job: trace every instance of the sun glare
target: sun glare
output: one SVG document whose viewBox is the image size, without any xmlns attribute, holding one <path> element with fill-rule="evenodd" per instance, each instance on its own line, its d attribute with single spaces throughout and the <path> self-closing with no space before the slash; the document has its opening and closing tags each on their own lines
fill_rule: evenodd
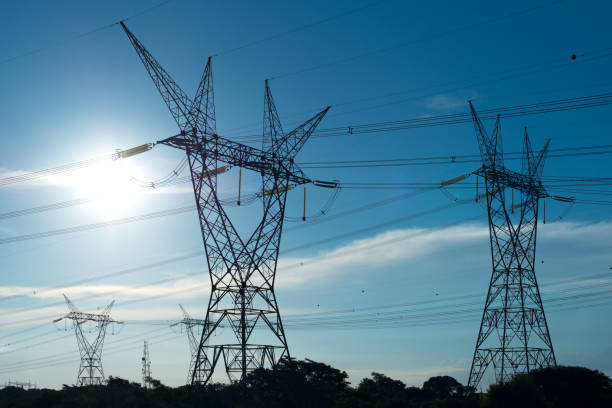
<svg viewBox="0 0 612 408">
<path fill-rule="evenodd" d="M 108 218 L 115 218 L 134 205 L 138 194 L 143 192 L 143 188 L 138 186 L 133 180 L 138 177 L 139 169 L 123 160 L 114 160 L 116 161 L 105 162 L 84 168 L 59 177 L 54 177 L 56 183 L 63 184 L 80 192 L 79 196 L 85 198 L 95 198 L 88 206 L 103 214 Z"/>
</svg>

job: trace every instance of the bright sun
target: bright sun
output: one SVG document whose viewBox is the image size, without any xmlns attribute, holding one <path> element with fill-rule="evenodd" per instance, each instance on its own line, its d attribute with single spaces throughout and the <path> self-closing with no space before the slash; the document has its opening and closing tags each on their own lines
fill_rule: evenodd
<svg viewBox="0 0 612 408">
<path fill-rule="evenodd" d="M 138 177 L 139 169 L 123 160 L 107 161 L 87 167 L 56 178 L 56 182 L 70 186 L 78 190 L 82 198 L 96 198 L 88 205 L 102 213 L 108 218 L 115 218 L 134 204 L 138 194 L 143 192 L 143 188 L 138 186 L 133 180 Z"/>
</svg>

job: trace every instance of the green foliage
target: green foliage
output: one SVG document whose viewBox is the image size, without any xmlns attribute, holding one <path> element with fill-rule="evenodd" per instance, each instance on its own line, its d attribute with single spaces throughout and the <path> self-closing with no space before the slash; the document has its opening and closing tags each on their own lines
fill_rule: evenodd
<svg viewBox="0 0 612 408">
<path fill-rule="evenodd" d="M 582 407 L 597 408 L 612 407 L 612 380 L 597 370 L 592 370 L 582 367 L 574 367 L 561 366 L 539 369 L 523 375 L 517 375 L 509 382 L 491 385 L 484 406 L 489 407 L 514 407 L 518 406 L 525 407 L 540 407 L 569 408 Z"/>
<path fill-rule="evenodd" d="M 424 391 L 432 394 L 438 398 L 442 398 L 462 396 L 469 394 L 467 387 L 465 387 L 455 379 L 449 376 L 435 376 L 437 377 L 432 377 L 424 383 L 422 389 Z"/>
<path fill-rule="evenodd" d="M 380 373 L 372 373 L 371 377 L 363 379 L 356 387 L 351 387 L 346 373 L 325 364 L 312 361 L 284 360 L 272 369 L 261 369 L 249 374 L 243 383 L 234 385 L 216 384 L 195 387 L 189 386 L 170 388 L 156 381 L 153 389 L 142 388 L 139 384 L 111 376 L 105 385 L 85 387 L 65 386 L 60 390 L 39 389 L 26 391 L 15 387 L 10 387 L 0 390 L 0 407 L 20 408 L 25 407 L 73 408 L 78 407 L 154 408 L 169 407 L 183 408 L 195 407 L 235 408 L 239 407 L 260 408 L 290 407 L 305 408 L 436 408 L 539 407 L 548 408 L 583 407 L 596 408 L 612 406 L 612 381 L 600 372 L 580 367 L 560 367 L 538 370 L 526 375 L 516 376 L 512 381 L 491 386 L 487 394 L 477 395 L 468 392 L 467 388 L 450 376 L 432 377 L 424 383 L 422 388 L 408 387 L 401 381 L 392 379 Z"/>
</svg>

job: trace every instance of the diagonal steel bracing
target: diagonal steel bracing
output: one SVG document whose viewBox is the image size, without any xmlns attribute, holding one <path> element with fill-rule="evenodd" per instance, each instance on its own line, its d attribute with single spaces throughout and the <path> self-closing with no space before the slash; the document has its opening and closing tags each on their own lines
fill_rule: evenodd
<svg viewBox="0 0 612 408">
<path fill-rule="evenodd" d="M 102 364 L 102 351 L 107 328 L 111 323 L 122 323 L 110 318 L 110 311 L 114 303 L 114 301 L 109 304 L 100 314 L 81 313 L 65 294 L 64 297 L 70 310 L 67 315 L 55 320 L 56 323 L 62 319 L 72 320 L 73 325 L 81 358 L 77 379 L 77 386 L 101 385 L 104 380 L 104 374 Z M 95 331 L 96 335 L 90 340 L 82 326 L 89 322 L 95 323 Z"/>
<path fill-rule="evenodd" d="M 203 384 L 209 381 L 219 360 L 223 360 L 228 377 L 232 382 L 239 381 L 256 368 L 274 365 L 283 357 L 289 357 L 289 351 L 274 290 L 275 276 L 288 188 L 288 184 L 302 184 L 311 182 L 294 162 L 294 158 L 328 111 L 328 107 L 289 133 L 283 131 L 268 83 L 265 83 L 263 148 L 259 149 L 223 138 L 216 133 L 216 127 L 211 62 L 209 57 L 193 101 L 188 97 L 125 25 L 121 24 L 180 129 L 179 135 L 158 142 L 185 151 L 187 155 L 211 282 L 211 290 L 205 322 L 191 374 L 191 384 Z M 216 171 L 221 163 L 258 172 L 262 178 L 262 193 L 263 215 L 253 233 L 245 240 L 238 233 L 218 199 Z M 268 328 L 270 342 L 263 344 L 251 340 L 254 328 L 258 325 Z M 233 342 L 216 343 L 212 340 L 220 327 L 229 327 L 233 335 Z"/>
<path fill-rule="evenodd" d="M 191 356 L 187 381 L 189 385 L 191 382 L 192 374 L 196 365 L 196 361 L 199 349 L 200 339 L 202 335 L 202 331 L 204 331 L 206 326 L 206 321 L 203 319 L 192 318 L 182 305 L 178 304 L 183 314 L 183 319 L 179 322 L 175 323 L 174 325 L 182 324 L 185 328 L 187 334 Z"/>
<path fill-rule="evenodd" d="M 487 203 L 491 248 L 492 274 L 474 354 L 468 385 L 476 388 L 488 367 L 493 364 L 496 381 L 506 381 L 519 373 L 525 373 L 538 368 L 557 365 L 535 273 L 535 257 L 539 199 L 548 196 L 540 181 L 546 153 L 550 140 L 538 154 L 534 155 L 526 130 L 524 137 L 523 169 L 521 173 L 504 168 L 499 117 L 496 122 L 492 134 L 488 135 L 475 110 L 470 103 L 483 163 L 483 165 L 475 174 L 484 179 L 486 191 L 484 195 Z M 517 202 L 514 204 L 514 192 L 517 192 Z"/>
</svg>

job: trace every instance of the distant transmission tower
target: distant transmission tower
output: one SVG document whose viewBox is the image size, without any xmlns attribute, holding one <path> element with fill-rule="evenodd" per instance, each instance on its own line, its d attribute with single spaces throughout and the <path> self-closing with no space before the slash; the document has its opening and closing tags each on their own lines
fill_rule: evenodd
<svg viewBox="0 0 612 408">
<path fill-rule="evenodd" d="M 239 381 L 256 368 L 275 365 L 282 357 L 290 356 L 274 290 L 275 277 L 287 192 L 292 186 L 311 182 L 296 164 L 294 158 L 330 108 L 325 109 L 289 133 L 284 133 L 267 81 L 265 86 L 263 148 L 258 149 L 223 138 L 216 133 L 216 127 L 211 62 L 209 58 L 194 98 L 190 99 L 123 23 L 121 24 L 180 129 L 179 135 L 157 142 L 186 151 L 188 159 L 211 281 L 211 293 L 207 309 L 205 326 L 211 329 L 202 331 L 191 379 L 192 384 L 203 384 L 209 381 L 218 361 L 222 357 L 227 375 L 231 382 Z M 260 173 L 262 180 L 263 217 L 249 239 L 244 240 L 234 227 L 217 196 L 217 175 L 227 168 L 219 166 L 219 162 Z M 233 337 L 225 342 L 222 336 L 215 336 L 215 345 L 211 336 L 222 324 L 232 329 Z M 255 339 L 251 338 L 257 323 L 263 330 L 258 331 Z"/>
<path fill-rule="evenodd" d="M 23 381 L 16 381 L 12 380 L 9 378 L 8 382 L 1 387 L 0 388 L 11 387 L 15 387 L 20 388 L 25 390 L 36 389 L 37 387 L 36 383 L 32 383 L 29 379 L 27 382 Z"/>
<path fill-rule="evenodd" d="M 115 323 L 121 324 L 123 323 L 112 319 L 109 314 L 114 302 L 113 300 L 100 314 L 81 313 L 75 306 L 66 295 L 63 295 L 70 310 L 70 313 L 53 321 L 56 323 L 63 319 L 72 320 L 73 325 L 81 358 L 77 381 L 77 386 L 101 385 L 104 379 L 104 375 L 101 358 L 105 335 L 108 325 Z M 92 331 L 96 334 L 90 342 L 84 329 L 84 325 L 89 322 L 94 324 Z"/>
<path fill-rule="evenodd" d="M 151 377 L 151 365 L 149 351 L 148 344 L 146 340 L 144 340 L 144 345 L 142 361 L 142 384 L 143 388 L 152 388 Z"/>
<path fill-rule="evenodd" d="M 534 154 L 526 130 L 524 136 L 523 168 L 521 174 L 504 167 L 500 124 L 498 115 L 492 134 L 488 135 L 474 108 L 470 104 L 483 164 L 476 174 L 483 179 L 486 191 L 481 197 L 486 197 L 489 223 L 492 263 L 492 274 L 474 354 L 468 384 L 473 387 L 477 387 L 489 365 L 493 365 L 497 381 L 505 381 L 520 373 L 525 373 L 538 368 L 557 365 L 535 273 L 535 257 L 539 199 L 549 196 L 540 182 L 550 138 L 540 153 Z M 514 203 L 515 190 L 519 201 Z"/>
<path fill-rule="evenodd" d="M 187 381 L 189 385 L 192 381 L 192 375 L 196 362 L 199 349 L 200 339 L 206 325 L 206 321 L 203 319 L 196 319 L 191 317 L 182 305 L 179 304 L 184 317 L 181 321 L 173 324 L 170 326 L 175 326 L 182 324 L 185 328 L 188 338 L 191 356 Z"/>
</svg>

